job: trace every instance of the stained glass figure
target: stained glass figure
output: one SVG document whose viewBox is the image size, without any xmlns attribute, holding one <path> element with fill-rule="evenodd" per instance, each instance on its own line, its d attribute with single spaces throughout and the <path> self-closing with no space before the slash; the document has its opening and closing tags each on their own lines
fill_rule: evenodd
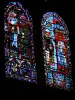
<svg viewBox="0 0 75 100">
<path fill-rule="evenodd" d="M 45 73 L 46 85 L 57 87 L 59 87 L 63 89 L 68 89 L 69 91 L 72 87 L 71 68 L 72 67 L 71 62 L 71 57 L 70 53 L 71 54 L 69 42 L 69 32 L 67 26 L 63 20 L 59 15 L 54 12 L 47 12 L 47 13 L 43 15 L 42 22 L 41 21 L 42 33 L 43 46 L 44 54 L 44 61 Z"/>
<path fill-rule="evenodd" d="M 18 2 L 9 2 L 9 3 L 5 9 L 4 18 L 4 29 L 5 37 L 4 41 L 5 61 L 5 71 L 6 77 L 13 78 L 20 80 L 26 80 L 28 82 L 37 82 L 36 64 L 35 59 L 34 50 L 33 33 L 33 27 L 32 18 L 27 9 L 24 9 L 22 5 Z"/>
</svg>

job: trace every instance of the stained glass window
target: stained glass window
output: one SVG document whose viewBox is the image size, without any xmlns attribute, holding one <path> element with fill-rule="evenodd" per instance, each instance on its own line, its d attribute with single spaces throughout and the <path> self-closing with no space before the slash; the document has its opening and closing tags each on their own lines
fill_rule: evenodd
<svg viewBox="0 0 75 100">
<path fill-rule="evenodd" d="M 36 82 L 37 73 L 36 72 L 36 65 L 34 51 L 33 33 L 33 27 L 32 18 L 27 9 L 24 9 L 21 3 L 17 2 L 9 2 L 5 9 L 4 18 L 4 35 L 5 33 L 4 43 L 5 59 L 5 71 L 6 77 L 12 78 L 20 80 L 24 80 L 28 82 Z"/>
<path fill-rule="evenodd" d="M 53 86 L 59 88 L 66 89 L 70 90 L 72 87 L 71 68 L 72 67 L 71 60 L 71 54 L 69 42 L 69 32 L 67 26 L 61 17 L 57 14 L 53 12 L 47 12 L 47 13 L 43 15 L 42 22 L 41 21 L 42 35 L 43 44 L 44 58 L 44 63 L 45 75 L 46 85 L 50 86 L 51 87 Z"/>
</svg>

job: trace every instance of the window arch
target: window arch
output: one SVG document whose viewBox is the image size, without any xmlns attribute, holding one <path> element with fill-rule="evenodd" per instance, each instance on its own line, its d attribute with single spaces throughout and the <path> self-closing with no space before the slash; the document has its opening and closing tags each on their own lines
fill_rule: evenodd
<svg viewBox="0 0 75 100">
<path fill-rule="evenodd" d="M 43 15 L 42 22 L 41 21 L 42 35 L 43 46 L 44 56 L 44 64 L 46 85 L 50 86 L 51 87 L 53 86 L 59 88 L 67 89 L 71 89 L 72 87 L 71 69 L 72 65 L 71 64 L 71 58 L 70 60 L 71 55 L 69 54 L 71 54 L 69 42 L 69 32 L 67 26 L 63 20 L 59 15 L 54 12 L 47 12 L 47 13 Z"/>
<path fill-rule="evenodd" d="M 9 2 L 5 9 L 4 18 L 4 31 L 5 35 L 4 42 L 5 60 L 5 71 L 6 77 L 13 78 L 15 78 L 19 80 L 26 80 L 28 82 L 36 82 L 36 65 L 34 51 L 33 33 L 33 28 L 32 17 L 29 13 L 28 10 L 23 8 L 22 4 L 21 4 L 18 2 Z"/>
</svg>

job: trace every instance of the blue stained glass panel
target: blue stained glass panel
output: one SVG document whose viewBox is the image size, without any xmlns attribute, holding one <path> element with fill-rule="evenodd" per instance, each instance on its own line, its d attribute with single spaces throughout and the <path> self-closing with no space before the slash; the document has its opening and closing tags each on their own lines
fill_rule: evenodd
<svg viewBox="0 0 75 100">
<path fill-rule="evenodd" d="M 71 60 L 69 60 L 71 52 L 70 50 L 69 35 L 68 27 L 67 26 L 63 19 L 56 13 L 54 12 L 48 12 L 43 15 L 41 25 L 42 29 L 42 33 L 43 49 L 44 61 L 45 75 L 46 81 L 46 85 L 57 87 L 65 89 L 71 89 L 73 85 L 72 82 L 72 77 L 70 71 L 71 73 L 71 66 L 72 68 Z M 54 80 L 52 81 L 53 83 L 50 82 L 50 80 Z"/>
<path fill-rule="evenodd" d="M 36 64 L 34 52 L 34 48 L 33 33 L 33 24 L 32 17 L 29 13 L 27 9 L 24 9 L 22 4 L 18 2 L 9 2 L 5 9 L 4 18 L 4 31 L 5 37 L 4 41 L 5 59 L 5 71 L 6 77 L 11 78 L 17 79 L 20 80 L 25 80 L 29 82 L 37 82 L 37 79 Z"/>
</svg>

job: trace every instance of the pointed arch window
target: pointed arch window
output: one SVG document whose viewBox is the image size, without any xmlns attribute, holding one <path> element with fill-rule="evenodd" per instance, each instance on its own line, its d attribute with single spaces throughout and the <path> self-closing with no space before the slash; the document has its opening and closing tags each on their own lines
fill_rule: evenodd
<svg viewBox="0 0 75 100">
<path fill-rule="evenodd" d="M 72 88 L 72 84 L 71 71 L 71 66 L 72 68 L 71 61 L 71 57 L 70 53 L 71 54 L 69 42 L 69 32 L 67 26 L 64 21 L 59 15 L 54 12 L 47 12 L 47 13 L 43 15 L 42 22 L 41 21 L 42 33 L 43 48 L 44 54 L 44 63 L 45 75 L 46 85 L 50 86 L 50 87 L 54 86 L 55 87 L 66 89 L 68 89 Z"/>
<path fill-rule="evenodd" d="M 9 2 L 5 9 L 4 18 L 4 35 L 5 33 L 4 43 L 5 59 L 5 71 L 6 77 L 13 78 L 15 78 L 19 80 L 26 80 L 28 82 L 36 82 L 36 76 L 37 78 L 36 73 L 37 75 L 36 70 L 36 65 L 34 51 L 33 33 L 33 28 L 32 17 L 29 13 L 27 9 L 24 9 L 21 3 L 17 2 Z"/>
</svg>

